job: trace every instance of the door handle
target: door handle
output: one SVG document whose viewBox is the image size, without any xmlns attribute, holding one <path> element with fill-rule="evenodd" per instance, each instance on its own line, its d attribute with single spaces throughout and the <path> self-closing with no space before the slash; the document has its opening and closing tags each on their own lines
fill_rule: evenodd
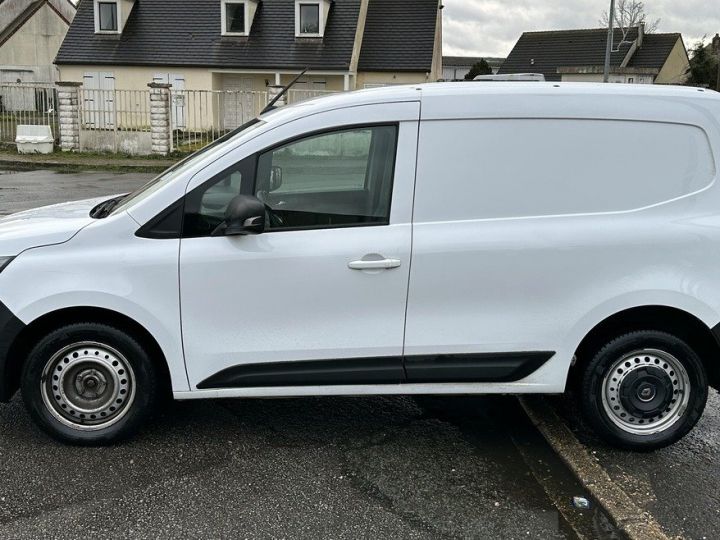
<svg viewBox="0 0 720 540">
<path fill-rule="evenodd" d="M 387 269 L 397 268 L 401 266 L 401 262 L 399 259 L 385 258 L 387 259 L 371 260 L 361 260 L 353 261 L 348 264 L 348 268 L 355 270 Z"/>
</svg>

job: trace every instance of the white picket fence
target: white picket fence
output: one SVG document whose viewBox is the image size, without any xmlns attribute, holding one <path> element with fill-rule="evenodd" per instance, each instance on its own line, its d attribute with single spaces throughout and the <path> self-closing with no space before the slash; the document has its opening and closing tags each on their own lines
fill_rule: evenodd
<svg viewBox="0 0 720 540">
<path fill-rule="evenodd" d="M 16 125 L 50 125 L 54 138 L 58 137 L 57 106 L 57 90 L 51 85 L 37 85 L 14 84 L 10 85 L 0 85 L 0 143 L 14 143 L 17 134 Z"/>
<path fill-rule="evenodd" d="M 137 155 L 150 153 L 151 144 L 150 90 L 96 89 L 80 87 L 78 91 L 78 118 L 81 150 L 115 152 Z M 193 151 L 206 145 L 257 116 L 268 105 L 268 91 L 251 91 L 177 90 L 170 89 L 172 146 L 174 151 Z M 57 90 L 51 85 L 17 85 L 0 86 L 0 142 L 11 143 L 15 141 L 17 124 L 50 125 L 56 141 L 58 136 L 57 105 Z M 285 99 L 290 104 L 334 93 L 319 90 L 290 90 Z"/>
<path fill-rule="evenodd" d="M 79 92 L 80 140 L 81 150 L 120 152 L 131 154 L 148 153 L 151 145 L 150 90 L 100 90 L 81 88 Z M 240 126 L 259 115 L 268 103 L 268 91 L 171 90 L 170 102 L 171 108 L 172 144 L 174 151 L 194 151 L 212 142 L 226 133 Z M 332 93 L 323 91 L 290 90 L 287 97 L 288 103 L 295 103 Z"/>
<path fill-rule="evenodd" d="M 267 91 L 243 91 L 171 90 L 171 120 L 173 128 L 173 149 L 181 151 L 191 151 L 201 148 L 230 131 L 257 117 L 268 104 L 270 98 Z M 334 93 L 329 91 L 309 90 L 291 90 L 286 97 L 288 105 Z"/>
</svg>

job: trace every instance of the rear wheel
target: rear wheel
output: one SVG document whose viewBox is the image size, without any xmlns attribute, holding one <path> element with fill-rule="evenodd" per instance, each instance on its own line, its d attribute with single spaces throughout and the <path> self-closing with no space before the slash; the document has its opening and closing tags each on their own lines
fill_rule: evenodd
<svg viewBox="0 0 720 540">
<path fill-rule="evenodd" d="M 704 367 L 699 357 L 685 342 L 667 333 L 655 331 L 638 331 L 617 337 L 600 349 L 585 368 L 581 378 L 581 404 L 585 417 L 600 435 L 610 443 L 623 448 L 642 450 L 651 450 L 672 444 L 688 433 L 697 422 L 702 414 L 707 399 L 708 385 Z"/>
<path fill-rule="evenodd" d="M 30 413 L 38 425 L 55 438 L 69 443 L 91 445 L 108 444 L 130 436 L 138 427 L 155 401 L 157 384 L 155 371 L 148 355 L 130 335 L 113 327 L 90 323 L 82 323 L 64 327 L 52 332 L 40 341 L 30 354 L 23 371 L 22 382 L 23 398 Z"/>
</svg>

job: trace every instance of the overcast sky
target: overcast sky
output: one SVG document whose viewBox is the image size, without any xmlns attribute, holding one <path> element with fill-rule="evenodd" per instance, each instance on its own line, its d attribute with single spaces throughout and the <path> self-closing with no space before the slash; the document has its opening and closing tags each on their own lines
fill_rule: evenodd
<svg viewBox="0 0 720 540">
<path fill-rule="evenodd" d="M 523 31 L 600 27 L 599 20 L 603 11 L 608 11 L 610 0 L 444 0 L 444 55 L 498 56 L 505 58 Z M 644 0 L 649 20 L 662 19 L 657 32 L 682 32 L 687 47 L 691 48 L 697 40 L 706 35 L 710 38 L 720 31 L 720 0 Z"/>
</svg>

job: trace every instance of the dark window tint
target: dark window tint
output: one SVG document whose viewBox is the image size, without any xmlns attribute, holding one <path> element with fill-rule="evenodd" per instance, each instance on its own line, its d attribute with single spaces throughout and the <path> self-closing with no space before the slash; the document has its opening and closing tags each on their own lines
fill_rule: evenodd
<svg viewBox="0 0 720 540">
<path fill-rule="evenodd" d="M 103 31 L 117 31 L 118 28 L 117 23 L 117 4 L 113 2 L 98 2 L 99 14 L 99 29 Z"/>
<path fill-rule="evenodd" d="M 186 196 L 185 211 L 183 230 L 183 237 L 200 237 L 209 236 L 223 221 L 226 208 L 232 199 L 242 193 L 248 193 L 252 187 L 246 183 L 252 174 L 254 159 L 249 158 L 220 174 L 211 181 L 196 189 Z"/>
<path fill-rule="evenodd" d="M 235 33 L 245 33 L 245 5 L 242 3 L 228 3 L 225 5 L 226 13 L 226 32 Z"/>
<path fill-rule="evenodd" d="M 258 159 L 255 194 L 267 206 L 269 215 L 267 229 L 323 228 L 369 224 L 387 224 L 389 220 L 397 136 L 397 126 L 378 126 L 339 131 L 316 135 L 287 144 L 260 155 Z"/>
<path fill-rule="evenodd" d="M 319 9 L 319 5 L 315 4 L 300 4 L 300 32 L 310 34 L 320 34 Z"/>
</svg>

